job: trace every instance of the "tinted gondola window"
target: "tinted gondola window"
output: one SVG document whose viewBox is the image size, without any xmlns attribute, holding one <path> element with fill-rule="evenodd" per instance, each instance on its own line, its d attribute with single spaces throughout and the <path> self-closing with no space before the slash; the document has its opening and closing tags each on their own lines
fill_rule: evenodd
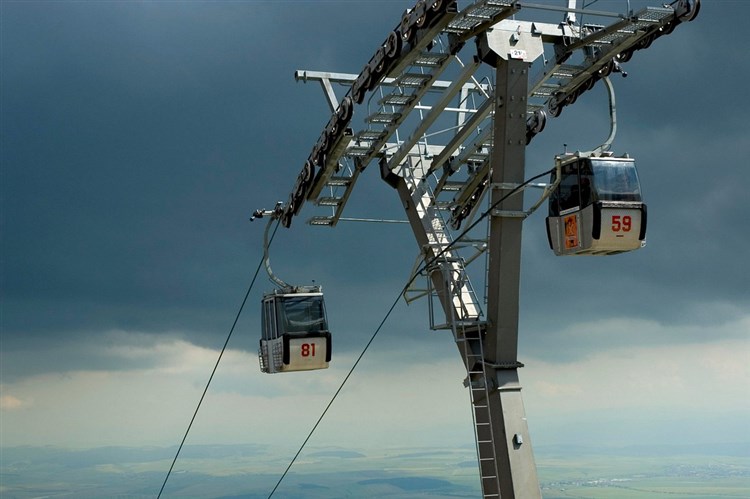
<svg viewBox="0 0 750 499">
<path fill-rule="evenodd" d="M 286 296 L 282 302 L 284 326 L 285 332 L 289 333 L 298 332 L 304 333 L 326 331 L 327 329 L 324 304 L 322 297 L 316 296 L 313 297 L 307 296 L 296 297 L 292 296 Z"/>
<path fill-rule="evenodd" d="M 549 216 L 559 216 L 559 185 L 550 195 L 548 200 Z M 556 180 L 556 173 L 553 169 L 550 179 L 550 184 L 554 184 Z"/>
<path fill-rule="evenodd" d="M 558 188 L 559 196 L 558 200 L 560 212 L 581 206 L 578 179 L 578 162 L 562 166 L 562 177 Z"/>
<path fill-rule="evenodd" d="M 277 338 L 276 320 L 274 311 L 273 300 L 264 300 L 262 303 L 263 308 L 262 319 L 262 339 L 267 340 L 272 340 Z"/>
<path fill-rule="evenodd" d="M 590 161 L 580 161 L 579 177 L 580 205 L 583 208 L 595 201 L 592 190 L 593 180 L 593 170 Z"/>
<path fill-rule="evenodd" d="M 626 162 L 622 161 L 592 160 L 593 171 L 595 179 L 595 185 L 597 198 L 601 201 L 641 201 L 642 199 L 635 163 L 631 161 Z"/>
</svg>

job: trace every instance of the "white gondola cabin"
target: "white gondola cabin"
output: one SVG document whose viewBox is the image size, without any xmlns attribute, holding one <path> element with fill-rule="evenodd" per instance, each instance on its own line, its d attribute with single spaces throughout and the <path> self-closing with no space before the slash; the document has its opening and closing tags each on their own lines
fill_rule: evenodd
<svg viewBox="0 0 750 499">
<path fill-rule="evenodd" d="M 556 157 L 557 167 L 552 175 L 552 183 L 557 180 L 557 172 L 560 172 L 560 182 L 549 198 L 549 215 L 546 220 L 549 245 L 556 255 L 610 255 L 638 249 L 645 245 L 647 215 L 646 206 L 642 200 L 641 191 L 634 159 L 627 157 L 615 157 L 605 154 L 600 156 L 565 155 Z"/>
<path fill-rule="evenodd" d="M 328 326 L 323 295 L 319 287 L 309 287 L 292 290 L 278 290 L 265 294 L 262 301 L 262 336 L 259 350 L 260 368 L 263 373 L 270 373 L 326 369 L 331 359 L 331 336 Z"/>
</svg>

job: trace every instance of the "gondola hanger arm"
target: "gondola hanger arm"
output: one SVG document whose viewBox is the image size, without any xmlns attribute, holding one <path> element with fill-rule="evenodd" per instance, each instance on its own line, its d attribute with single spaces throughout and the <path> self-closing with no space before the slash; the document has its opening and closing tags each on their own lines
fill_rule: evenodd
<svg viewBox="0 0 750 499">
<path fill-rule="evenodd" d="M 287 291 L 295 288 L 276 276 L 274 274 L 270 265 L 270 258 L 269 251 L 270 247 L 269 234 L 270 228 L 274 221 L 278 222 L 283 214 L 283 202 L 277 202 L 273 210 L 266 210 L 260 209 L 255 211 L 251 217 L 250 221 L 260 218 L 268 217 L 268 222 L 266 225 L 264 232 L 264 257 L 263 262 L 270 279 L 273 282 L 283 290 Z"/>
</svg>

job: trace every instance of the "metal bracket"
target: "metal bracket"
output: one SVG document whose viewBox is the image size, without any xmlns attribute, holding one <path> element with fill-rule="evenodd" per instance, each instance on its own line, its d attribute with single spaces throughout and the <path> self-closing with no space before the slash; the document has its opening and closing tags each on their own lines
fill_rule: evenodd
<svg viewBox="0 0 750 499">
<path fill-rule="evenodd" d="M 517 361 L 513 362 L 490 363 L 486 362 L 485 365 L 492 368 L 496 370 L 503 370 L 516 369 L 525 367 L 523 363 Z"/>
<path fill-rule="evenodd" d="M 525 211 L 501 210 L 493 210 L 492 213 L 493 216 L 511 218 L 519 218 L 523 219 L 527 218 L 529 214 Z"/>
</svg>

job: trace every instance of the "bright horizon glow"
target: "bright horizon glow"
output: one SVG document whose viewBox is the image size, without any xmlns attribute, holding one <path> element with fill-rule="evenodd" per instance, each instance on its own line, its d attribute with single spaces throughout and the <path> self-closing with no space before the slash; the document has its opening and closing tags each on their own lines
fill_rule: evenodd
<svg viewBox="0 0 750 499">
<path fill-rule="evenodd" d="M 170 340 L 145 348 L 118 346 L 105 347 L 111 354 L 151 366 L 144 369 L 84 371 L 39 375 L 2 385 L 3 446 L 34 445 L 56 445 L 73 447 L 171 445 L 179 442 L 219 353 L 181 340 Z M 540 446 L 557 437 L 545 434 L 544 427 L 575 423 L 580 414 L 595 413 L 617 418 L 619 413 L 653 413 L 677 421 L 686 413 L 699 414 L 715 406 L 728 415 L 750 414 L 750 402 L 743 387 L 750 385 L 750 347 L 742 339 L 706 344 L 700 343 L 655 347 L 622 347 L 593 353 L 576 362 L 553 362 L 525 357 L 526 366 L 520 373 L 532 437 L 539 434 Z M 470 444 L 473 440 L 468 396 L 460 381 L 465 376 L 449 336 L 445 336 L 445 351 L 437 359 L 415 354 L 412 364 L 391 345 L 373 346 L 340 394 L 312 440 L 318 445 L 361 446 Z M 259 372 L 256 354 L 228 349 L 224 356 L 188 439 L 189 443 L 253 443 L 293 445 L 303 440 L 354 361 L 351 355 L 334 356 L 331 368 L 325 371 L 264 375 Z M 618 334 L 631 328 L 649 329 L 648 334 L 666 334 L 669 327 L 641 321 L 605 321 L 595 325 L 604 334 Z M 744 331 L 750 317 L 723 327 Z M 650 426 L 648 418 L 615 431 L 635 431 L 638 425 Z M 705 436 L 685 434 L 685 442 Z M 721 428 L 712 430 L 713 436 L 722 435 Z"/>
</svg>

